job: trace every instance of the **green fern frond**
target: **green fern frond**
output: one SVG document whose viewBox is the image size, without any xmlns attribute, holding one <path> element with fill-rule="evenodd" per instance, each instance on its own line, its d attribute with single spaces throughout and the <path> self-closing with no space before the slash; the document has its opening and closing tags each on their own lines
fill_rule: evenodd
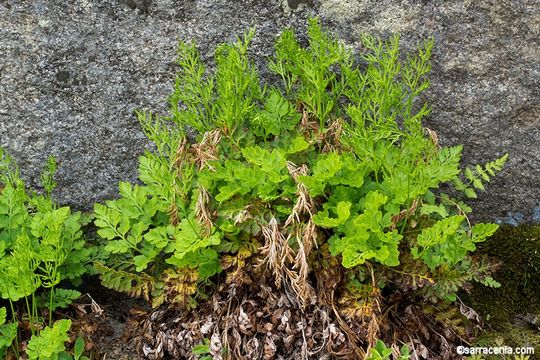
<svg viewBox="0 0 540 360">
<path fill-rule="evenodd" d="M 497 172 L 501 171 L 508 158 L 508 154 L 506 154 L 501 157 L 484 165 L 476 165 L 474 168 L 466 167 L 463 174 L 466 181 L 466 183 L 457 178 L 454 181 L 454 187 L 458 190 L 463 192 L 469 198 L 477 198 L 477 190 L 485 191 L 485 183 L 490 182 L 492 177 L 496 175 Z"/>
<path fill-rule="evenodd" d="M 139 275 L 120 270 L 115 270 L 104 265 L 98 262 L 97 261 L 94 265 L 104 286 L 119 292 L 123 292 L 133 297 L 143 297 L 148 301 L 154 286 L 154 279 L 150 276 L 144 273 Z"/>
<path fill-rule="evenodd" d="M 9 184 L 16 185 L 20 180 L 19 173 L 19 169 L 17 165 L 9 154 L 0 146 L 0 185 L 4 186 Z"/>
<path fill-rule="evenodd" d="M 27 346 L 26 351 L 29 360 L 57 360 L 61 352 L 65 350 L 65 346 L 64 343 L 69 340 L 68 332 L 71 326 L 71 320 L 64 319 L 58 321 L 51 327 L 47 326 L 37 335 L 32 336 Z"/>
<path fill-rule="evenodd" d="M 52 298 L 50 292 L 44 293 L 39 298 L 39 305 L 44 307 L 48 307 L 51 312 L 59 308 L 66 308 L 77 299 L 81 296 L 80 292 L 76 290 L 70 289 L 54 288 L 52 291 Z"/>
</svg>

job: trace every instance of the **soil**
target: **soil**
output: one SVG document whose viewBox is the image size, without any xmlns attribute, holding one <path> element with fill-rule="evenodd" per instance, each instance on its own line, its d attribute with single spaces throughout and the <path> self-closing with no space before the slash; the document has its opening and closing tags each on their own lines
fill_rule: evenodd
<svg viewBox="0 0 540 360">
<path fill-rule="evenodd" d="M 138 353 L 133 341 L 129 336 L 133 324 L 132 319 L 135 315 L 148 312 L 150 308 L 144 300 L 132 298 L 124 294 L 103 287 L 97 277 L 87 277 L 81 290 L 84 295 L 81 299 L 80 304 L 87 304 L 93 300 L 102 311 L 101 315 L 98 311 L 90 311 L 89 314 L 79 314 L 78 320 L 84 329 L 88 329 L 87 333 L 85 337 L 87 343 L 91 344 L 92 359 L 97 360 L 137 360 L 144 359 Z"/>
</svg>

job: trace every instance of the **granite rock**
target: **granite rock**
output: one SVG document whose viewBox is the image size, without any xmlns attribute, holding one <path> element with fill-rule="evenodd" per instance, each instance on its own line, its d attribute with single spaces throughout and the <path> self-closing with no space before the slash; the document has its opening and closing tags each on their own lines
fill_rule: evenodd
<svg viewBox="0 0 540 360">
<path fill-rule="evenodd" d="M 57 188 L 54 195 L 61 203 L 88 210 L 93 203 L 115 197 L 119 180 L 135 181 L 138 156 L 150 145 L 140 130 L 134 111 L 141 108 L 164 114 L 175 71 L 175 51 L 178 40 L 194 40 L 198 45 L 204 60 L 211 64 L 212 52 L 219 43 L 232 40 L 251 26 L 258 28 L 251 52 L 264 77 L 270 78 L 264 67 L 265 58 L 271 54 L 273 41 L 283 27 L 291 27 L 303 34 L 308 16 L 319 16 L 326 27 L 351 46 L 358 46 L 359 34 L 366 32 L 385 38 L 394 33 L 400 33 L 403 50 L 413 50 L 425 37 L 434 36 L 432 86 L 423 98 L 433 106 L 426 125 L 437 132 L 444 145 L 465 144 L 464 159 L 470 164 L 486 162 L 509 152 L 510 159 L 505 169 L 473 205 L 477 211 L 476 218 L 506 222 L 540 221 L 540 36 L 540 3 L 536 0 L 483 0 L 479 1 L 405 0 L 154 0 L 79 1 L 41 0 L 29 1 L 1 0 L 0 6 L 0 146 L 5 147 L 19 162 L 24 177 L 35 187 L 41 166 L 51 153 L 58 158 Z"/>
</svg>

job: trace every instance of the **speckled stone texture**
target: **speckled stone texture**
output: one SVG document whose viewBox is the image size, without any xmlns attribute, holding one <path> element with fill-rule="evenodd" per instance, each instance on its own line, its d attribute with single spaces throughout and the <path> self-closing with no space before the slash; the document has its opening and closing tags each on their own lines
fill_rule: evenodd
<svg viewBox="0 0 540 360">
<path fill-rule="evenodd" d="M 507 152 L 511 155 L 508 165 L 474 204 L 477 218 L 514 223 L 528 221 L 540 222 L 540 2 L 536 0 L 422 0 L 254 0 L 100 0 L 61 1 L 57 0 L 0 0 L 0 142 L 18 161 L 26 179 L 35 186 L 41 166 L 49 154 L 54 154 L 59 160 L 57 199 L 76 208 L 89 209 L 94 202 L 116 197 L 118 180 L 136 181 L 137 158 L 148 144 L 133 113 L 136 108 L 164 113 L 175 70 L 175 50 L 178 40 L 197 41 L 205 61 L 210 62 L 216 44 L 232 40 L 252 25 L 258 29 L 251 53 L 263 76 L 272 79 L 263 67 L 265 58 L 271 54 L 274 38 L 285 25 L 303 33 L 307 16 L 319 16 L 327 28 L 352 46 L 358 46 L 359 34 L 365 31 L 384 38 L 394 33 L 401 34 L 403 49 L 413 49 L 425 37 L 434 36 L 432 86 L 423 98 L 433 106 L 426 125 L 436 131 L 444 145 L 465 144 L 464 157 L 468 163 L 487 162 Z"/>
</svg>

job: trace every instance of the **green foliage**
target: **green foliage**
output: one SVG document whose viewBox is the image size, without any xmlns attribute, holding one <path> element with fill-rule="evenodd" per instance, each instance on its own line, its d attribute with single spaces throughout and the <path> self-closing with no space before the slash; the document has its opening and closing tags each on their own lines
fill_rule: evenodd
<svg viewBox="0 0 540 360">
<path fill-rule="evenodd" d="M 18 176 L 18 171 L 10 158 L 4 156 L 4 162 L 1 167 L 5 171 L 0 178 L 0 185 L 4 187 L 0 195 L 0 266 L 3 270 L 0 279 L 0 291 L 3 298 L 15 301 L 22 297 L 30 295 L 38 286 L 53 287 L 65 278 L 76 282 L 88 269 L 94 250 L 86 248 L 81 228 L 84 223 L 80 212 L 72 213 L 69 207 L 58 207 L 53 202 L 50 194 L 56 184 L 52 179 L 56 164 L 53 158 L 49 159 L 47 166 L 41 177 L 46 194 L 42 195 L 26 190 L 23 182 Z"/>
<path fill-rule="evenodd" d="M 453 179 L 453 184 L 456 189 L 463 192 L 468 198 L 476 198 L 478 190 L 485 191 L 485 183 L 490 181 L 493 176 L 498 172 L 501 171 L 508 157 L 507 153 L 500 158 L 486 164 L 482 167 L 481 165 L 477 165 L 473 168 L 465 167 L 464 176 L 467 182 L 463 182 L 460 178 Z"/>
<path fill-rule="evenodd" d="M 28 190 L 19 176 L 18 168 L 12 159 L 0 148 L 0 296 L 9 301 L 13 322 L 2 325 L 3 342 L 2 351 L 14 341 L 13 351 L 17 357 L 19 340 L 17 335 L 18 318 L 25 311 L 32 335 L 36 335 L 43 322 L 38 308 L 48 308 L 49 318 L 47 323 L 52 324 L 52 312 L 59 307 L 65 307 L 80 295 L 78 291 L 54 288 L 62 281 L 69 281 L 76 284 L 80 282 L 81 276 L 90 270 L 90 264 L 96 251 L 85 246 L 85 240 L 82 233 L 82 226 L 87 223 L 80 212 L 72 213 L 69 207 L 58 207 L 52 199 L 51 193 L 56 185 L 53 179 L 57 161 L 51 156 L 41 176 L 41 184 L 44 190 L 43 194 Z M 49 340 L 35 340 L 31 343 L 38 347 Z M 27 308 L 17 306 L 17 302 L 23 299 Z M 49 355 L 38 355 L 45 359 Z"/>
<path fill-rule="evenodd" d="M 269 65 L 270 69 L 282 77 L 287 95 L 294 97 L 304 106 L 309 113 L 319 120 L 321 126 L 323 126 L 328 117 L 335 109 L 341 93 L 346 90 L 347 84 L 344 78 L 339 77 L 333 67 L 343 68 L 349 65 L 350 58 L 342 44 L 323 31 L 317 20 L 310 19 L 308 32 L 309 44 L 308 48 L 301 47 L 296 39 L 292 30 L 285 30 L 276 43 L 276 55 Z M 331 93 L 326 89 L 332 89 Z"/>
<path fill-rule="evenodd" d="M 90 360 L 87 356 L 83 355 L 84 353 L 85 343 L 83 338 L 82 337 L 78 337 L 75 342 L 73 349 L 73 356 L 69 353 L 64 351 L 59 354 L 58 359 L 61 360 Z"/>
<path fill-rule="evenodd" d="M 140 297 L 141 296 L 149 300 L 149 295 L 153 287 L 153 278 L 143 273 L 142 275 L 135 274 L 125 271 L 112 269 L 98 262 L 97 261 L 94 265 L 100 276 L 103 285 L 120 292 L 125 292 L 132 296 Z"/>
<path fill-rule="evenodd" d="M 7 312 L 5 307 L 1 307 L 0 310 L 0 356 L 4 357 L 8 348 L 11 346 L 17 335 L 18 324 L 14 322 L 10 323 L 6 323 L 6 318 Z"/>
<path fill-rule="evenodd" d="M 65 350 L 65 346 L 64 343 L 69 340 L 67 333 L 71 326 L 71 320 L 64 319 L 56 321 L 52 327 L 47 326 L 37 335 L 32 336 L 26 349 L 26 353 L 29 360 L 56 360 L 59 358 L 59 354 Z"/>
<path fill-rule="evenodd" d="M 374 260 L 389 266 L 395 266 L 399 264 L 399 253 L 398 246 L 402 236 L 396 230 L 392 231 L 384 231 L 384 229 L 390 226 L 391 218 L 383 215 L 380 209 L 388 200 L 388 197 L 377 191 L 373 191 L 368 193 L 364 199 L 362 213 L 342 225 L 343 231 L 338 230 L 334 232 L 334 236 L 329 239 L 331 253 L 335 256 L 342 254 L 343 258 L 342 264 L 347 268 L 351 268 L 365 263 L 366 260 Z M 344 203 L 340 201 L 337 205 L 338 216 L 340 211 L 339 207 Z M 316 217 L 314 217 L 315 224 L 325 227 L 318 222 Z M 350 209 L 351 203 L 347 203 Z M 347 218 L 350 216 L 347 210 Z"/>
<path fill-rule="evenodd" d="M 264 110 L 263 108 L 252 121 L 252 130 L 255 135 L 263 138 L 267 138 L 271 136 L 277 136 L 285 132 L 293 130 L 301 119 L 301 114 L 298 113 L 293 105 L 282 95 L 277 90 L 271 89 L 267 99 L 264 104 Z"/>
<path fill-rule="evenodd" d="M 410 360 L 411 356 L 409 348 L 407 345 L 403 345 L 398 356 L 391 357 L 392 353 L 392 349 L 387 347 L 384 341 L 378 340 L 373 348 L 372 347 L 370 355 L 365 360 L 388 360 L 392 358 L 396 360 Z"/>
<path fill-rule="evenodd" d="M 397 36 L 383 42 L 366 35 L 362 39 L 365 50 L 359 57 L 325 32 L 317 20 L 309 20 L 307 47 L 300 45 L 291 29 L 283 31 L 277 40 L 269 68 L 283 80 L 282 88 L 261 85 L 255 68 L 247 55 L 248 46 L 254 35 L 252 30 L 234 43 L 219 46 L 215 54 L 216 72 L 207 71 L 194 45 L 181 43 L 178 49 L 180 70 L 170 99 L 170 117 L 139 113 L 139 119 L 149 139 L 156 143 L 156 151 L 145 153 L 139 160 L 139 185 L 120 183 L 120 199 L 95 205 L 96 225 L 103 244 L 101 261 L 96 266 L 106 286 L 135 295 L 165 297 L 185 302 L 187 295 L 195 296 L 221 269 L 221 261 L 255 239 L 270 256 L 264 261 L 277 263 L 293 272 L 310 266 L 289 258 L 276 259 L 271 245 L 285 239 L 291 253 L 301 253 L 306 241 L 328 246 L 331 252 L 351 274 L 374 264 L 384 275 L 389 268 L 407 280 L 386 279 L 380 274 L 379 284 L 392 283 L 431 299 L 453 299 L 457 290 L 469 281 L 479 281 L 491 286 L 498 285 L 490 276 L 490 263 L 470 256 L 477 246 L 497 229 L 493 224 L 470 224 L 467 215 L 472 209 L 461 199 L 484 189 L 484 185 L 505 163 L 507 155 L 485 165 L 461 169 L 462 146 L 440 147 L 434 132 L 423 127 L 422 120 L 430 113 L 427 105 L 417 106 L 419 96 L 429 85 L 427 78 L 433 40 L 425 41 L 414 55 L 400 56 Z M 459 191 L 456 199 L 439 190 L 449 183 Z M 316 227 L 312 240 L 302 238 L 313 223 Z M 196 130 L 195 138 L 187 138 L 188 129 Z"/>
<path fill-rule="evenodd" d="M 203 344 L 199 344 L 193 347 L 192 352 L 199 360 L 210 360 L 214 358 L 211 355 L 210 344 L 210 340 L 206 338 L 205 337 Z"/>
<path fill-rule="evenodd" d="M 84 356 L 83 355 L 85 345 L 84 340 L 84 339 L 80 337 L 78 337 L 74 345 L 74 357 L 73 355 L 74 360 L 80 360 L 78 359 L 85 360 L 88 358 Z"/>
<path fill-rule="evenodd" d="M 8 153 L 3 150 L 5 149 L 0 148 L 0 183 L 5 185 L 6 184 L 14 184 L 20 181 L 19 176 L 19 170 L 15 163 L 11 157 Z"/>
<path fill-rule="evenodd" d="M 66 308 L 81 296 L 80 292 L 76 290 L 70 289 L 55 288 L 47 293 L 43 293 L 39 298 L 39 305 L 42 307 L 50 307 L 50 310 L 53 311 L 59 308 Z"/>
<path fill-rule="evenodd" d="M 242 39 L 238 39 L 234 44 L 222 44 L 216 50 L 215 57 L 217 68 L 214 78 L 206 78 L 205 68 L 194 45 L 181 43 L 178 48 L 180 71 L 177 77 L 175 88 L 169 99 L 173 121 L 180 125 L 188 125 L 201 133 L 205 131 L 216 123 L 232 136 L 239 128 L 241 123 L 252 117 L 255 110 L 253 102 L 262 98 L 263 91 L 259 84 L 257 72 L 246 56 L 248 46 L 254 35 L 254 30 L 249 30 Z M 188 108 L 183 112 L 179 106 L 180 102 Z"/>
<path fill-rule="evenodd" d="M 483 241 L 488 237 L 494 234 L 498 227 L 496 224 L 477 224 L 470 229 L 470 233 L 468 235 L 461 226 L 465 218 L 463 215 L 456 215 L 443 218 L 431 227 L 423 229 L 421 233 L 417 236 L 417 245 L 423 249 L 418 251 L 418 247 L 414 247 L 410 250 L 414 258 L 420 257 L 432 270 L 443 264 L 452 267 L 465 258 L 468 252 L 474 251 L 476 248 L 475 243 Z"/>
</svg>

